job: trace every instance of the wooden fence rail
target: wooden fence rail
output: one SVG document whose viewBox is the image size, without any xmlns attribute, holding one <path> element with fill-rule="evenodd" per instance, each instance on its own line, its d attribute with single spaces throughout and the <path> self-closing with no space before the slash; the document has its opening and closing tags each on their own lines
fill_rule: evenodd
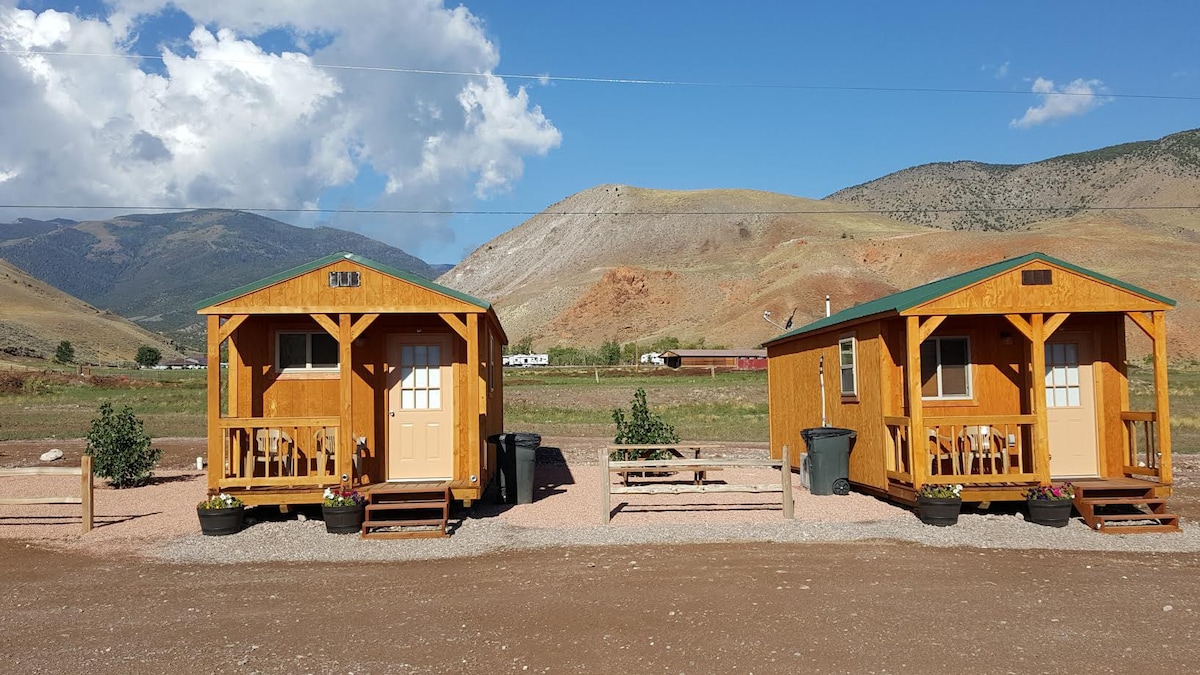
<svg viewBox="0 0 1200 675">
<path fill-rule="evenodd" d="M 85 454 L 81 459 L 81 467 L 28 467 L 0 469 L 0 477 L 45 476 L 81 476 L 81 493 L 79 497 L 63 496 L 6 498 L 0 497 L 0 505 L 76 504 L 82 504 L 82 532 L 86 533 L 93 529 L 94 521 L 94 485 L 92 465 L 93 458 Z"/>
<path fill-rule="evenodd" d="M 610 461 L 608 449 L 599 450 L 600 474 L 602 485 L 602 524 L 608 524 L 611 519 L 611 494 L 673 494 L 730 492 L 763 493 L 778 492 L 782 494 L 782 506 L 784 518 L 794 518 L 794 505 L 791 480 L 791 468 L 787 460 L 731 459 L 678 459 Z M 626 474 L 633 472 L 695 472 L 699 475 L 728 468 L 776 468 L 780 470 L 780 482 L 775 484 L 744 485 L 722 484 L 650 484 L 613 486 L 611 477 L 613 473 Z"/>
</svg>

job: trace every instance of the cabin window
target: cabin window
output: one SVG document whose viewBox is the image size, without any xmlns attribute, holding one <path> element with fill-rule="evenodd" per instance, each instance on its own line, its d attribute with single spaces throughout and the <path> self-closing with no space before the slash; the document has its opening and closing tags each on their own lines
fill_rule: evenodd
<svg viewBox="0 0 1200 675">
<path fill-rule="evenodd" d="M 840 387 L 842 396 L 857 396 L 856 349 L 856 340 L 852 337 L 839 339 Z"/>
<path fill-rule="evenodd" d="M 339 368 L 339 344 L 332 336 L 325 332 L 280 331 L 276 335 L 276 370 L 280 372 L 321 370 L 335 370 Z"/>
<path fill-rule="evenodd" d="M 926 340 L 921 346 L 922 397 L 934 399 L 959 399 L 971 397 L 971 389 L 969 340 L 965 337 L 934 337 Z"/>
<path fill-rule="evenodd" d="M 401 350 L 400 371 L 400 390 L 401 408 L 405 410 L 433 410 L 442 408 L 441 357 L 440 345 L 404 345 Z"/>
</svg>

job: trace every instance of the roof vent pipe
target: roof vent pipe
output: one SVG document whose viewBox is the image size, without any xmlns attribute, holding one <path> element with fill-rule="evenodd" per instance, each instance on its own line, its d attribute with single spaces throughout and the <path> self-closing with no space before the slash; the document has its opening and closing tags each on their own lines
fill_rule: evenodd
<svg viewBox="0 0 1200 675">
<path fill-rule="evenodd" d="M 830 296 L 827 294 L 825 298 L 825 316 L 828 317 L 831 315 L 831 309 Z"/>
</svg>

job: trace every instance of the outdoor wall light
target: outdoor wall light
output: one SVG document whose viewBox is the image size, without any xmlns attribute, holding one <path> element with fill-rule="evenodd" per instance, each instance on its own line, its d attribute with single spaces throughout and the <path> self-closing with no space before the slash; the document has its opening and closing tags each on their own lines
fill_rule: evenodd
<svg viewBox="0 0 1200 675">
<path fill-rule="evenodd" d="M 1000 337 L 1002 344 L 1007 345 L 1011 345 L 1013 342 L 1013 338 L 1011 332 L 1005 331 L 1000 332 Z"/>
</svg>

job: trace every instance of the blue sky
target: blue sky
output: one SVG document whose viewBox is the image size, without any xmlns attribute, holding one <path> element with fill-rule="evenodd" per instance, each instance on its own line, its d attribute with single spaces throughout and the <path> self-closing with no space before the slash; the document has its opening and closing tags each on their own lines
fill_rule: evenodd
<svg viewBox="0 0 1200 675">
<path fill-rule="evenodd" d="M 310 0 L 246 10 L 241 3 L 144 0 L 81 3 L 28 0 L 14 6 L 46 24 L 50 8 L 73 15 L 69 37 L 40 24 L 20 35 L 0 33 L 0 48 L 93 53 L 108 38 L 111 53 L 176 54 L 177 65 L 53 55 L 40 66 L 0 53 L 0 84 L 20 85 L 54 103 L 54 86 L 114 119 L 101 134 L 58 108 L 0 112 L 30 119 L 19 131 L 0 132 L 0 204 L 70 204 L 80 199 L 171 206 L 308 206 L 430 210 L 538 211 L 568 195 L 606 182 L 669 189 L 750 188 L 816 198 L 906 167 L 936 161 L 1026 162 L 1200 127 L 1200 50 L 1195 47 L 1200 4 L 1099 2 L 745 3 L 694 1 L 577 3 L 546 0 L 475 0 L 449 7 L 432 0 L 349 0 L 336 15 Z M 267 214 L 304 225 L 324 220 L 387 240 L 431 262 L 453 262 L 523 220 L 524 216 Z M 41 125 L 80 137 L 76 147 L 131 159 L 93 166 L 72 190 L 38 192 L 35 176 L 71 174 L 70 166 L 40 172 L 35 160 L 48 150 L 25 140 Z M 267 74 L 234 72 L 256 45 L 265 59 L 296 50 L 319 64 L 488 72 L 501 76 L 475 88 L 462 106 L 465 76 L 279 67 Z M 131 67 L 158 77 L 132 91 L 130 109 L 77 85 L 47 83 L 47 67 L 67 82 L 111 75 L 127 81 Z M 712 86 L 526 80 L 505 75 L 638 79 L 729 84 Z M 857 90 L 840 88 L 988 90 L 1001 93 Z M 275 96 L 246 95 L 246 76 Z M 89 187 L 108 170 L 107 191 Z M 49 215 L 0 209 L 0 216 Z M 197 42 L 197 25 L 215 38 Z M 1064 88 L 1087 96 L 1056 97 Z"/>
</svg>

